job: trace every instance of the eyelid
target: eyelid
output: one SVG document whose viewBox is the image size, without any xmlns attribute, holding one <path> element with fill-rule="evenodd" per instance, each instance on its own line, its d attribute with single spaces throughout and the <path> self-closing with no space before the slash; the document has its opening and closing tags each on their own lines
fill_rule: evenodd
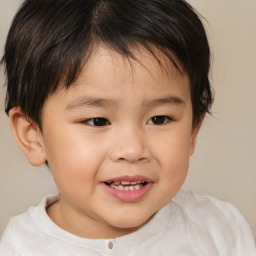
<svg viewBox="0 0 256 256">
<path fill-rule="evenodd" d="M 172 116 L 162 115 L 157 115 L 152 117 L 148 120 L 147 124 L 152 125 L 157 125 L 159 126 L 167 124 L 175 120 L 173 119 L 175 118 L 170 117 Z M 164 123 L 158 124 L 152 123 L 154 122 L 150 123 L 149 124 L 150 120 L 151 120 L 156 117 L 164 117 L 165 119 Z"/>
<path fill-rule="evenodd" d="M 80 123 L 88 125 L 94 127 L 103 127 L 107 126 L 111 124 L 106 118 L 100 117 L 93 117 L 95 118 L 91 118 L 85 119 L 80 121 Z M 102 121 L 102 120 L 106 121 L 106 124 L 100 125 L 95 125 L 95 123 L 92 123 L 97 120 L 97 119 Z"/>
</svg>

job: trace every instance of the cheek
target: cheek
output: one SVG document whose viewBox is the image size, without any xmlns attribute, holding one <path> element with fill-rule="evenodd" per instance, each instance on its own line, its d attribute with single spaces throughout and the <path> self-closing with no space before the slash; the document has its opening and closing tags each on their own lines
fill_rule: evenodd
<svg viewBox="0 0 256 256">
<path fill-rule="evenodd" d="M 162 172 L 160 174 L 161 178 L 165 185 L 164 188 L 166 190 L 172 190 L 174 191 L 180 188 L 186 177 L 189 165 L 189 161 L 191 145 L 191 139 L 190 132 L 177 132 L 172 134 L 174 135 L 167 137 L 162 141 L 161 146 L 159 143 L 158 151 L 160 152 L 159 157 L 159 161 L 161 168 Z"/>
<path fill-rule="evenodd" d="M 50 169 L 57 185 L 60 191 L 74 190 L 80 193 L 90 190 L 91 185 L 90 187 L 89 183 L 93 185 L 96 181 L 96 177 L 98 173 L 103 156 L 102 149 L 101 151 L 98 143 L 94 143 L 89 139 L 84 138 L 77 133 L 71 132 L 73 133 L 65 133 L 65 135 L 58 133 L 54 133 L 54 140 L 51 140 L 52 136 L 45 137 L 46 145 L 45 143 L 47 157 Z M 68 136 L 67 134 L 72 134 L 72 136 Z"/>
<path fill-rule="evenodd" d="M 180 129 L 176 129 L 170 132 L 168 132 L 162 136 L 158 138 L 157 148 L 156 151 L 161 152 L 159 156 L 165 164 L 165 165 L 176 166 L 183 166 L 183 165 L 187 166 L 188 163 L 191 150 L 191 145 L 192 141 L 191 132 L 189 128 L 185 129 L 181 127 Z M 175 167 L 174 170 L 176 169 Z"/>
<path fill-rule="evenodd" d="M 188 152 L 185 152 L 181 150 L 170 150 L 164 152 L 162 157 L 162 162 L 163 178 L 165 178 L 166 182 L 173 185 L 174 186 L 179 186 L 179 184 L 183 183 L 184 180 L 187 174 L 188 169 L 189 165 L 189 156 Z"/>
</svg>

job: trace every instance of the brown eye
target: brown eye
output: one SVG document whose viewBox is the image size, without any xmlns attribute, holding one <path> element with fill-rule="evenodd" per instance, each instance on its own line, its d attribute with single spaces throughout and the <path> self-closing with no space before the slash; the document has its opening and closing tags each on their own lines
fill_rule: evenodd
<svg viewBox="0 0 256 256">
<path fill-rule="evenodd" d="M 172 120 L 167 116 L 155 116 L 151 118 L 148 122 L 148 124 L 156 125 L 160 125 L 165 124 L 169 121 Z"/>
<path fill-rule="evenodd" d="M 107 119 L 103 118 L 90 118 L 92 119 L 88 119 L 82 122 L 88 124 L 92 126 L 103 126 L 110 125 L 110 123 Z"/>
</svg>

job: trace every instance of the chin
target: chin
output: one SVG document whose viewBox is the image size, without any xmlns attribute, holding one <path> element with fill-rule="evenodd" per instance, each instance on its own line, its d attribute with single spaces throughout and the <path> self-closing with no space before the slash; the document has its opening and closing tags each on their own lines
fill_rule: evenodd
<svg viewBox="0 0 256 256">
<path fill-rule="evenodd" d="M 138 229 L 144 225 L 150 220 L 152 216 L 137 216 L 139 215 L 132 216 L 128 214 L 125 215 L 127 216 L 122 216 L 119 218 L 115 218 L 111 224 L 113 227 L 121 229 L 130 229 L 134 230 L 134 231 Z"/>
</svg>

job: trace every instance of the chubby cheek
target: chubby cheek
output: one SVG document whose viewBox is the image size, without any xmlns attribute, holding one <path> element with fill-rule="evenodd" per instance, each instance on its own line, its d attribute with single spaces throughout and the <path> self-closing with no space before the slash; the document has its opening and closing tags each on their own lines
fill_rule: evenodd
<svg viewBox="0 0 256 256">
<path fill-rule="evenodd" d="M 61 133 L 54 133 L 54 141 L 47 138 L 53 138 L 50 136 L 45 138 L 46 144 L 46 152 L 48 163 L 55 181 L 60 193 L 65 194 L 69 194 L 69 196 L 75 196 L 79 195 L 82 197 L 86 195 L 92 195 L 94 186 L 98 180 L 96 178 L 100 164 L 100 151 L 98 145 L 89 141 L 91 140 L 85 140 L 80 136 L 75 136 L 69 137 L 65 135 L 65 140 L 63 140 L 63 136 L 61 136 Z M 73 133 L 66 133 L 65 134 L 75 134 Z"/>
<path fill-rule="evenodd" d="M 189 165 L 189 160 L 191 148 L 191 137 L 189 132 L 185 132 L 183 133 L 178 133 L 163 141 L 163 145 L 159 150 L 161 153 L 159 157 L 160 158 L 159 162 L 161 166 L 159 175 L 159 181 L 161 181 L 161 185 L 160 188 L 162 195 L 166 195 L 166 201 L 168 201 L 175 195 L 182 185 L 186 177 Z"/>
</svg>

